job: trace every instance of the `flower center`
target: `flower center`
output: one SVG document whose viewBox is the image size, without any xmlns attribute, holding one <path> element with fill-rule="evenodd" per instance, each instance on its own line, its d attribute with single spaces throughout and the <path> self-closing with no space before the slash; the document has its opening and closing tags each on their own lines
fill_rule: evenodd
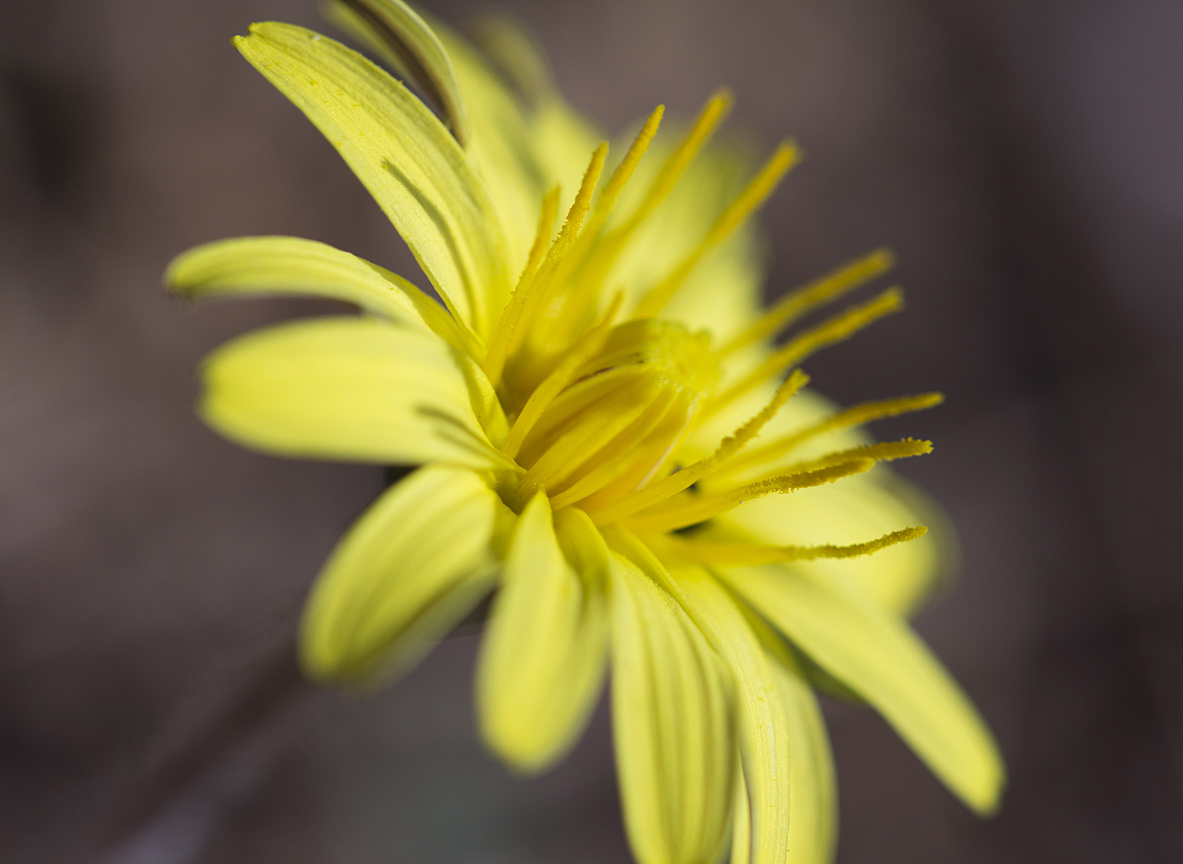
<svg viewBox="0 0 1183 864">
<path fill-rule="evenodd" d="M 658 320 L 635 320 L 613 327 L 598 352 L 579 367 L 569 382 L 548 405 L 522 440 L 515 459 L 526 471 L 507 496 L 509 503 L 523 506 L 539 488 L 545 488 L 554 508 L 574 504 L 590 511 L 610 503 L 647 483 L 662 467 L 694 422 L 699 410 L 719 380 L 719 367 L 706 332 L 692 333 L 680 324 Z"/>
</svg>

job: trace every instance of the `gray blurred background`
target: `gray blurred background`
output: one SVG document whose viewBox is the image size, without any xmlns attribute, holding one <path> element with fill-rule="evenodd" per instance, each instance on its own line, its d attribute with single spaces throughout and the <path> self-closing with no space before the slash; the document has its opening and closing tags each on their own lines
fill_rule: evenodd
<svg viewBox="0 0 1183 864">
<path fill-rule="evenodd" d="M 377 469 L 283 461 L 242 451 L 211 434 L 192 415 L 195 363 L 221 340 L 264 323 L 323 309 L 287 301 L 183 308 L 159 288 L 169 257 L 197 242 L 235 234 L 286 233 L 321 239 L 409 273 L 408 253 L 330 147 L 227 43 L 253 20 L 273 18 L 320 26 L 312 0 L 5 0 L 0 1 L 0 859 L 6 862 L 626 862 L 604 706 L 575 754 L 546 777 L 522 781 L 485 756 L 475 736 L 469 689 L 476 638 L 467 630 L 443 645 L 409 678 L 369 700 L 312 692 L 296 684 L 286 654 L 304 594 L 334 540 L 382 486 Z M 946 407 L 881 430 L 934 438 L 936 454 L 901 466 L 948 507 L 963 540 L 963 578 L 922 613 L 918 626 L 987 714 L 1006 754 L 1012 779 L 999 817 L 983 823 L 961 808 L 871 712 L 827 703 L 842 789 L 840 862 L 1170 862 L 1183 860 L 1183 587 L 1180 576 L 1183 271 L 1183 4 L 1173 0 L 795 0 L 550 2 L 502 1 L 543 38 L 572 102 L 615 132 L 661 102 L 686 115 L 722 82 L 738 93 L 734 122 L 768 143 L 793 133 L 811 154 L 767 208 L 772 295 L 880 243 L 896 249 L 911 309 L 809 364 L 817 386 L 844 402 L 936 388 L 949 394 Z M 452 0 L 427 7 L 455 25 L 487 4 Z"/>
</svg>

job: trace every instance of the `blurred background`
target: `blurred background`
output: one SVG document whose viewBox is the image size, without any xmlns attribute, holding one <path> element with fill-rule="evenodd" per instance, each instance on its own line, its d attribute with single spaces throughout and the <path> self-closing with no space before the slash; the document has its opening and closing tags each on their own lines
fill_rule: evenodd
<svg viewBox="0 0 1183 864">
<path fill-rule="evenodd" d="M 1012 779 L 999 817 L 982 822 L 961 808 L 871 711 L 827 703 L 842 792 L 840 862 L 1169 862 L 1183 860 L 1183 583 L 1180 578 L 1183 267 L 1183 4 L 1169 0 L 739 0 L 727 4 L 693 0 L 502 0 L 551 50 L 559 83 L 576 106 L 615 132 L 662 102 L 687 115 L 721 82 L 739 96 L 733 122 L 770 144 L 792 133 L 810 152 L 766 210 L 771 296 L 881 243 L 896 249 L 910 310 L 809 363 L 816 385 L 843 403 L 939 388 L 949 403 L 898 428 L 937 441 L 936 454 L 900 467 L 948 507 L 963 542 L 962 578 L 921 613 L 917 626 L 982 708 L 1004 747 Z M 0 1 L 0 857 L 6 862 L 625 862 L 605 709 L 570 759 L 542 779 L 517 779 L 484 754 L 475 736 L 470 691 L 476 631 L 452 637 L 408 678 L 367 700 L 300 688 L 286 655 L 305 592 L 336 538 L 382 486 L 378 469 L 283 461 L 239 450 L 205 429 L 191 412 L 198 359 L 232 334 L 318 308 L 292 301 L 184 307 L 160 290 L 161 271 L 177 251 L 223 235 L 283 233 L 318 238 L 409 273 L 408 252 L 330 145 L 228 45 L 251 21 L 274 18 L 321 27 L 312 0 L 5 0 Z M 437 0 L 426 8 L 456 25 L 488 4 Z"/>
</svg>

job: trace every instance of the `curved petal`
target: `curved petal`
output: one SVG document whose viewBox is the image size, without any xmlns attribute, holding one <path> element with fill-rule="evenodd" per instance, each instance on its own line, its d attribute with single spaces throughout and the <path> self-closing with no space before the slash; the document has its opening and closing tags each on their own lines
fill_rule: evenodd
<svg viewBox="0 0 1183 864">
<path fill-rule="evenodd" d="M 350 303 L 399 323 L 432 331 L 460 350 L 475 354 L 472 335 L 464 332 L 439 303 L 403 278 L 375 264 L 320 242 L 295 237 L 264 236 L 227 239 L 197 246 L 174 259 L 165 275 L 166 285 L 187 297 L 199 298 L 232 295 L 304 294 Z"/>
<path fill-rule="evenodd" d="M 441 47 L 456 81 L 457 95 L 463 104 L 469 130 L 465 150 L 470 161 L 484 181 L 498 210 L 508 243 L 509 272 L 512 276 L 520 272 L 534 238 L 542 197 L 548 188 L 535 161 L 534 147 L 523 108 L 512 92 L 465 40 L 425 13 L 418 13 Z M 374 51 L 401 75 L 409 75 L 406 64 L 392 49 L 372 20 L 367 20 L 342 0 L 331 0 L 326 8 L 332 20 Z M 397 4 L 391 0 L 362 0 L 380 14 L 389 12 Z"/>
<path fill-rule="evenodd" d="M 313 679 L 366 680 L 399 671 L 417 659 L 480 601 L 494 583 L 496 565 L 491 546 L 496 523 L 504 507 L 484 481 L 471 471 L 430 465 L 417 471 L 385 492 L 350 529 L 327 562 L 309 598 L 301 628 L 300 649 L 304 669 Z"/>
<path fill-rule="evenodd" d="M 603 681 L 607 651 L 607 607 L 604 589 L 609 553 L 591 522 L 580 512 L 567 509 L 552 517 L 550 503 L 542 490 L 528 504 L 517 523 L 504 564 L 502 582 L 486 631 L 477 673 L 477 700 L 484 737 L 494 751 L 520 770 L 535 771 L 549 766 L 570 747 L 585 725 Z M 562 518 L 565 538 L 580 545 L 581 557 L 565 556 L 555 529 Z M 575 567 L 582 562 L 587 572 Z M 585 524 L 571 524 L 581 518 Z"/>
<path fill-rule="evenodd" d="M 537 230 L 543 197 L 558 180 L 548 176 L 540 157 L 546 152 L 529 111 L 487 62 L 469 43 L 446 26 L 434 21 L 432 25 L 452 59 L 462 91 L 469 105 L 472 139 L 467 152 L 489 188 L 505 226 L 510 250 L 511 274 L 516 276 L 523 269 Z M 599 139 L 594 139 L 581 154 L 581 160 L 573 175 L 564 177 L 564 191 L 568 200 L 574 196 L 587 162 Z"/>
<path fill-rule="evenodd" d="M 353 0 L 349 3 L 338 0 L 330 0 L 323 9 L 326 15 L 344 28 L 360 35 L 383 56 L 403 79 L 410 81 L 433 99 L 442 112 L 459 143 L 464 146 L 468 140 L 467 107 L 461 94 L 450 58 L 436 34 L 419 13 L 402 0 Z"/>
<path fill-rule="evenodd" d="M 395 226 L 450 309 L 480 335 L 487 335 L 509 292 L 505 242 L 500 222 L 483 183 L 472 169 L 461 147 L 441 122 L 402 85 L 363 56 L 330 39 L 295 25 L 268 22 L 251 25 L 250 35 L 234 40 L 241 53 L 309 118 L 334 145 Z"/>
<path fill-rule="evenodd" d="M 997 747 L 976 709 L 919 638 L 907 626 L 854 591 L 838 587 L 838 580 L 780 567 L 755 567 L 727 571 L 724 578 L 812 659 L 874 706 L 944 783 L 969 806 L 983 814 L 995 810 L 1004 782 L 1004 770 Z"/>
<path fill-rule="evenodd" d="M 650 566 L 613 545 L 611 590 L 612 640 L 612 699 L 617 768 L 626 826 L 634 854 L 641 864 L 705 864 L 716 860 L 725 836 L 731 810 L 735 761 L 733 711 L 723 667 L 702 633 L 672 597 L 640 565 Z"/>
<path fill-rule="evenodd" d="M 836 798 L 833 765 L 822 720 L 814 696 L 793 659 L 763 623 L 746 616 L 736 600 L 703 569 L 679 569 L 674 576 L 679 595 L 694 620 L 703 628 L 718 652 L 724 658 L 735 681 L 740 712 L 740 739 L 748 812 L 736 815 L 735 843 L 745 843 L 744 830 L 750 847 L 740 858 L 758 864 L 827 864 L 832 858 L 836 835 Z"/>
<path fill-rule="evenodd" d="M 198 410 L 206 421 L 221 433 L 244 445 L 283 455 L 400 464 L 440 461 L 480 468 L 497 467 L 499 455 L 489 444 L 476 413 L 497 407 L 466 372 L 470 362 L 433 335 L 370 319 L 343 317 L 297 322 L 251 333 L 216 350 L 202 365 L 205 390 Z"/>
</svg>

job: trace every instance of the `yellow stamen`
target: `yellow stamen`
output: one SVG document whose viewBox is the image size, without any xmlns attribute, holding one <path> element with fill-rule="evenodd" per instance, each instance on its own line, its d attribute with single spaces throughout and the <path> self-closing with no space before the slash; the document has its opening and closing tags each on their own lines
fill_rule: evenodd
<svg viewBox="0 0 1183 864">
<path fill-rule="evenodd" d="M 711 565 L 732 566 L 752 566 L 805 560 L 850 558 L 869 555 L 894 545 L 919 538 L 927 533 L 927 526 L 916 526 L 886 534 L 874 540 L 848 545 L 829 544 L 814 546 L 762 546 L 745 543 L 729 543 L 689 540 L 675 536 L 670 538 L 682 552 L 700 563 Z"/>
<path fill-rule="evenodd" d="M 777 440 L 739 455 L 720 467 L 713 476 L 730 476 L 768 463 L 788 453 L 808 440 L 829 432 L 932 407 L 943 402 L 943 395 L 937 392 L 866 403 L 851 407 L 815 424 Z"/>
<path fill-rule="evenodd" d="M 869 459 L 875 461 L 892 461 L 931 453 L 933 449 L 932 441 L 907 438 L 901 440 L 860 446 L 833 452 L 817 458 L 777 468 L 771 476 L 778 476 L 788 471 L 793 473 L 810 472 L 848 462 L 853 459 Z"/>
<path fill-rule="evenodd" d="M 636 209 L 624 223 L 604 236 L 595 256 L 596 267 L 599 274 L 606 273 L 633 234 L 650 214 L 666 199 L 698 152 L 706 143 L 729 111 L 733 101 L 730 91 L 722 89 L 715 93 L 702 110 L 688 133 L 663 165 L 653 183 Z"/>
<path fill-rule="evenodd" d="M 667 160 L 645 198 L 631 217 L 625 229 L 630 231 L 641 222 L 667 197 L 691 162 L 729 112 L 733 102 L 731 92 L 721 88 L 707 102 L 687 135 Z"/>
<path fill-rule="evenodd" d="M 569 487 L 551 497 L 551 506 L 555 510 L 588 497 L 620 474 L 639 458 L 635 448 L 644 441 L 649 434 L 663 424 L 677 400 L 674 393 L 665 393 L 650 406 L 642 422 L 635 423 L 601 449 L 610 455 Z"/>
<path fill-rule="evenodd" d="M 678 530 L 707 520 L 733 509 L 744 502 L 770 494 L 786 493 L 834 482 L 840 479 L 867 471 L 876 463 L 870 459 L 856 459 L 849 462 L 816 471 L 784 475 L 743 485 L 734 489 L 710 495 L 692 495 L 685 493 L 655 508 L 640 512 L 627 520 L 628 525 L 639 532 L 659 533 Z M 604 525 L 601 513 L 591 513 L 593 520 Z"/>
<path fill-rule="evenodd" d="M 654 505 L 683 491 L 733 457 L 757 435 L 787 401 L 808 383 L 808 376 L 796 369 L 778 388 L 772 399 L 761 411 L 747 421 L 732 435 L 724 439 L 712 455 L 684 468 L 657 482 L 640 489 L 616 503 L 603 509 L 597 516 L 606 523 L 616 521 L 640 510 Z"/>
<path fill-rule="evenodd" d="M 587 458 L 599 452 L 622 432 L 631 427 L 649 410 L 653 403 L 653 398 L 646 398 L 654 389 L 653 383 L 641 376 L 628 386 L 617 389 L 609 398 L 612 404 L 603 412 L 602 422 L 594 423 L 585 422 L 576 424 L 549 446 L 519 481 L 515 496 L 522 502 L 528 501 L 539 488 L 561 473 L 565 475 L 573 468 L 583 464 Z"/>
<path fill-rule="evenodd" d="M 894 255 L 889 249 L 879 249 L 866 256 L 848 264 L 808 284 L 790 292 L 753 324 L 721 348 L 720 355 L 726 355 L 774 334 L 820 305 L 832 301 L 889 270 L 894 265 Z"/>
<path fill-rule="evenodd" d="M 598 229 L 608 217 L 616 202 L 650 145 L 659 127 L 664 114 L 664 106 L 660 105 L 655 108 L 638 133 L 626 154 L 605 185 L 595 206 L 589 225 L 589 230 L 593 225 Z"/>
<path fill-rule="evenodd" d="M 580 277 L 575 282 L 575 289 L 562 310 L 562 322 L 554 322 L 555 328 L 577 326 L 577 322 L 584 321 L 591 317 L 588 310 L 594 306 L 599 297 L 599 289 L 609 261 L 593 259 L 588 266 L 584 266 L 589 250 L 598 238 L 618 199 L 650 145 L 659 127 L 664 114 L 664 106 L 659 105 L 651 114 L 634 139 L 629 149 L 602 190 L 575 244 L 555 276 L 556 284 L 566 284 L 573 273 L 580 270 Z"/>
<path fill-rule="evenodd" d="M 560 190 L 556 185 L 544 196 L 535 238 L 523 270 L 509 302 L 501 315 L 491 338 L 484 365 L 486 372 L 495 384 L 499 377 L 505 361 L 511 336 L 521 316 L 523 307 L 529 291 L 529 287 L 545 255 L 557 213 Z"/>
<path fill-rule="evenodd" d="M 486 359 L 485 370 L 492 381 L 498 381 L 509 353 L 519 332 L 528 329 L 529 323 L 548 287 L 549 278 L 579 232 L 588 213 L 594 189 L 602 172 L 608 149 L 607 142 L 602 142 L 595 150 L 577 193 L 562 227 L 535 273 L 524 282 L 520 282 L 498 325 Z"/>
<path fill-rule="evenodd" d="M 623 294 L 618 293 L 598 324 L 585 334 L 553 371 L 533 392 L 513 424 L 501 449 L 510 458 L 516 457 L 522 443 L 554 399 L 571 381 L 578 370 L 602 349 L 614 319 L 623 301 Z"/>
<path fill-rule="evenodd" d="M 820 324 L 801 333 L 775 352 L 750 373 L 719 395 L 710 408 L 711 412 L 717 411 L 764 381 L 793 366 L 817 351 L 842 341 L 884 316 L 901 310 L 903 306 L 902 294 L 898 287 L 893 287 L 864 304 L 852 307 Z"/>
<path fill-rule="evenodd" d="M 717 247 L 749 216 L 766 201 L 789 170 L 800 161 L 800 150 L 794 142 L 786 141 L 781 143 L 773 155 L 743 191 L 719 217 L 703 239 L 688 256 L 642 299 L 634 313 L 635 317 L 644 318 L 657 316 L 707 252 Z"/>
</svg>

